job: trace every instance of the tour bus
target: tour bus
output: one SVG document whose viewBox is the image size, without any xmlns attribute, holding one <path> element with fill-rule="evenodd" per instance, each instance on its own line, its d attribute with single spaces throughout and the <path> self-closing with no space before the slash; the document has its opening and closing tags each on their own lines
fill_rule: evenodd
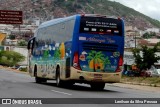
<svg viewBox="0 0 160 107">
<path fill-rule="evenodd" d="M 40 25 L 35 33 L 33 38 L 30 39 L 28 43 L 29 61 L 29 74 L 34 77 L 37 83 L 45 82 L 48 80 L 56 80 L 57 86 L 64 86 L 72 85 L 75 83 L 85 83 L 90 84 L 91 88 L 101 90 L 105 87 L 105 83 L 113 83 L 120 82 L 123 63 L 124 41 L 124 22 L 121 18 L 92 14 L 85 14 L 81 15 L 77 15 L 61 18 L 54 19 L 43 23 Z"/>
</svg>

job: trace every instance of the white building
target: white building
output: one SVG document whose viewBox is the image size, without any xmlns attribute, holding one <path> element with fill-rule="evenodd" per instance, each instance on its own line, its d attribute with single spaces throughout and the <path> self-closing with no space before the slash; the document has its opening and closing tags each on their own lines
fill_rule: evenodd
<svg viewBox="0 0 160 107">
<path fill-rule="evenodd" d="M 151 32 L 160 33 L 160 29 L 158 28 L 149 28 L 145 31 L 147 32 Z"/>
<path fill-rule="evenodd" d="M 27 58 L 28 60 L 28 52 L 27 48 L 13 47 L 13 49 L 12 47 L 13 51 L 17 52 L 23 55 L 24 57 L 25 55 L 25 60 L 24 61 L 19 63 L 21 65 L 27 65 L 28 63 Z"/>
<path fill-rule="evenodd" d="M 130 52 L 124 51 L 124 55 L 123 60 L 124 60 L 123 64 L 127 65 L 131 65 L 135 64 L 135 60 L 133 55 L 132 52 Z M 160 56 L 160 52 L 158 52 L 154 53 L 158 56 Z M 154 64 L 160 64 L 160 60 L 159 59 L 157 63 Z M 142 52 L 140 54 L 142 57 Z"/>
<path fill-rule="evenodd" d="M 144 39 L 146 40 L 151 44 L 155 44 L 159 42 L 160 42 L 160 39 Z"/>
<path fill-rule="evenodd" d="M 28 63 L 28 52 L 27 48 L 18 47 L 14 46 L 4 46 L 4 50 L 13 51 L 17 52 L 23 55 L 24 57 L 25 55 L 25 60 L 24 61 L 19 63 L 21 65 L 27 65 Z"/>
<path fill-rule="evenodd" d="M 14 27 L 15 26 L 11 25 L 0 24 L 0 32 L 2 33 L 6 33 L 8 36 L 11 32 L 11 31 Z"/>
<path fill-rule="evenodd" d="M 124 59 L 123 57 L 124 62 L 123 63 L 127 65 L 131 65 L 135 63 L 135 62 L 132 52 L 128 52 L 124 51 Z"/>
</svg>

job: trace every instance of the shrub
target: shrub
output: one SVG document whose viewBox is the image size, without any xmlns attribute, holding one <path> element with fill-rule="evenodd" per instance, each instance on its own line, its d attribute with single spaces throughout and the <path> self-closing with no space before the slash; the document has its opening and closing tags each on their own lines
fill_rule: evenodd
<svg viewBox="0 0 160 107">
<path fill-rule="evenodd" d="M 27 46 L 27 42 L 25 40 L 22 40 L 18 41 L 18 46 Z"/>
<path fill-rule="evenodd" d="M 13 51 L 0 51 L 0 64 L 2 65 L 9 66 L 13 66 L 18 64 L 18 62 L 24 61 L 25 58 L 26 57 L 21 54 Z"/>
<path fill-rule="evenodd" d="M 27 72 L 27 68 L 22 68 L 18 70 L 21 70 L 19 71 Z"/>
</svg>

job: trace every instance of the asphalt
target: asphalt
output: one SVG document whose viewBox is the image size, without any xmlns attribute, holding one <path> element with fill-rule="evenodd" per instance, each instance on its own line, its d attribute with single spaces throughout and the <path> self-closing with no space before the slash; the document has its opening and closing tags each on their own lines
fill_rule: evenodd
<svg viewBox="0 0 160 107">
<path fill-rule="evenodd" d="M 47 104 L 45 107 L 58 107 L 76 107 L 104 107 L 116 107 L 114 106 L 123 107 L 133 107 L 138 106 L 140 105 L 138 104 L 94 104 L 95 102 L 89 100 L 92 98 L 98 98 L 97 100 L 105 98 L 111 99 L 112 98 L 139 98 L 160 98 L 160 92 L 158 91 L 145 91 L 141 89 L 136 89 L 122 86 L 118 86 L 111 84 L 106 84 L 105 88 L 103 91 L 99 91 L 91 90 L 90 86 L 85 84 L 77 84 L 72 87 L 66 88 L 62 88 L 56 87 L 56 85 L 55 81 L 49 81 L 46 83 L 39 84 L 35 83 L 34 78 L 31 77 L 25 73 L 21 73 L 17 71 L 8 70 L 8 69 L 1 68 L 0 71 L 0 98 L 60 98 L 60 100 L 64 100 L 61 98 L 67 98 L 65 99 L 73 98 L 71 99 L 79 98 L 83 98 L 76 100 L 81 103 L 79 104 L 52 104 L 54 105 Z M 17 106 L 24 107 L 37 107 L 37 105 L 8 105 L 8 107 L 19 107 Z M 155 106 L 159 107 L 159 105 L 157 104 L 142 104 L 139 106 L 145 107 Z M 44 106 L 45 105 L 38 105 L 38 107 L 44 107 Z M 92 104 L 84 104 L 89 101 Z M 0 107 L 3 107 L 3 105 L 0 105 Z"/>
</svg>

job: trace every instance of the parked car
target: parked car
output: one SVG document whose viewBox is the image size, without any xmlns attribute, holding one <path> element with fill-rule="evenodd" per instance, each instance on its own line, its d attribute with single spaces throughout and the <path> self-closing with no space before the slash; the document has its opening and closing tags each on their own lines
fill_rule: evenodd
<svg viewBox="0 0 160 107">
<path fill-rule="evenodd" d="M 153 77 L 160 77 L 160 69 L 156 69 L 155 66 L 150 66 L 152 67 L 148 70 L 146 71 L 149 72 L 150 72 L 150 76 Z"/>
<path fill-rule="evenodd" d="M 160 77 L 160 69 L 156 69 L 159 77 Z"/>
<path fill-rule="evenodd" d="M 122 74 L 128 76 L 132 77 L 136 76 L 136 77 L 140 75 L 140 72 L 136 71 L 128 70 L 127 71 L 123 71 Z"/>
<path fill-rule="evenodd" d="M 141 77 L 150 77 L 151 75 L 151 71 L 149 70 L 142 70 L 140 74 Z"/>
<path fill-rule="evenodd" d="M 27 66 L 20 66 L 16 69 L 18 70 L 27 69 Z"/>
<path fill-rule="evenodd" d="M 13 69 L 18 69 L 19 68 L 18 64 L 17 66 L 15 66 L 9 67 Z"/>
</svg>

